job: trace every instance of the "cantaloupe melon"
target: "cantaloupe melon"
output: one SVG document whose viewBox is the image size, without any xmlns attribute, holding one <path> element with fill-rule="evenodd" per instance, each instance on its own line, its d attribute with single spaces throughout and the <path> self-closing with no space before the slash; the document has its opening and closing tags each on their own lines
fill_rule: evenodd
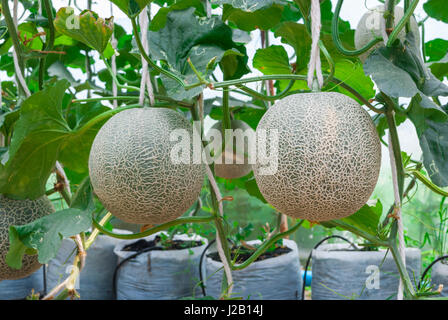
<svg viewBox="0 0 448 320">
<path fill-rule="evenodd" d="M 278 168 L 276 173 L 269 175 L 263 175 L 260 169 L 264 167 L 258 160 L 254 167 L 254 175 L 259 188 L 265 199 L 280 212 L 295 218 L 307 219 L 313 221 L 324 221 L 346 217 L 354 213 L 366 203 L 373 191 L 378 178 L 381 160 L 381 147 L 376 129 L 368 113 L 356 101 L 342 94 L 333 92 L 320 92 L 316 93 L 295 94 L 278 101 L 267 111 L 260 121 L 257 130 L 257 148 L 261 142 L 258 135 L 261 130 L 266 130 L 268 138 L 273 130 L 278 130 Z M 267 139 L 267 150 L 272 149 L 272 139 Z"/>
<path fill-rule="evenodd" d="M 383 17 L 385 10 L 384 5 L 379 5 L 362 16 L 355 31 L 355 47 L 358 49 L 362 48 L 375 38 L 379 37 L 382 38 L 381 27 L 380 19 L 384 19 Z M 420 43 L 420 35 L 417 22 L 415 18 L 411 16 L 410 23 L 410 32 L 414 34 L 415 39 L 418 44 Z M 394 23 L 395 27 L 404 15 L 404 8 L 395 5 Z M 380 42 L 358 57 L 364 62 L 372 51 L 384 45 L 384 42 Z M 406 32 L 404 27 L 399 33 L 398 38 L 403 42 L 406 37 Z"/>
<path fill-rule="evenodd" d="M 192 137 L 193 128 L 189 121 L 179 113 L 173 110 L 162 108 L 137 108 L 123 111 L 115 115 L 105 123 L 96 136 L 91 148 L 89 160 L 89 171 L 92 185 L 95 193 L 103 204 L 113 215 L 126 222 L 140 224 L 160 224 L 174 219 L 182 215 L 198 198 L 205 176 L 205 169 L 202 163 L 196 164 L 191 161 L 187 164 L 175 164 L 171 158 L 171 151 L 176 142 L 170 141 L 170 133 L 176 129 L 183 129 Z M 192 138 L 188 146 L 192 152 Z"/>
<path fill-rule="evenodd" d="M 248 145 L 249 141 L 246 137 L 244 140 L 244 145 L 238 145 L 237 139 L 233 139 L 233 150 L 224 150 L 222 153 L 221 163 L 215 163 L 214 170 L 216 176 L 228 179 L 233 179 L 245 176 L 252 171 L 252 166 L 249 162 L 248 153 L 249 152 Z M 235 130 L 241 129 L 242 136 L 248 129 L 254 138 L 255 136 L 255 132 L 248 124 L 240 120 L 231 120 L 231 129 L 238 134 Z M 222 130 L 222 122 L 220 121 L 212 125 L 211 129 Z M 239 148 L 244 147 L 244 148 L 235 152 L 236 148 Z M 230 164 L 226 164 L 226 162 L 233 162 Z M 224 141 L 224 136 L 221 137 Z M 255 144 L 255 141 L 251 142 Z M 237 163 L 242 162 L 244 163 Z"/>
<path fill-rule="evenodd" d="M 12 225 L 23 225 L 31 222 L 46 215 L 54 212 L 54 208 L 50 200 L 45 196 L 42 197 L 35 200 L 16 200 L 10 199 L 0 194 L 0 280 L 13 280 L 23 278 L 30 275 L 41 267 L 36 256 L 25 255 L 23 260 L 21 269 L 13 269 L 6 264 L 5 259 L 7 253 L 9 249 L 9 227 Z"/>
</svg>

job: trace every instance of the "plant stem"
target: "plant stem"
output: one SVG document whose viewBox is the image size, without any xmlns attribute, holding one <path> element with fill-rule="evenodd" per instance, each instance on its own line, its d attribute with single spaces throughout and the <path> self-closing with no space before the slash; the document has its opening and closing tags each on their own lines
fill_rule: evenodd
<svg viewBox="0 0 448 320">
<path fill-rule="evenodd" d="M 261 81 L 268 80 L 306 80 L 307 77 L 305 75 L 287 74 L 278 74 L 274 75 L 266 75 L 254 77 L 250 77 L 241 79 L 228 80 L 219 82 L 216 82 L 212 83 L 213 88 L 221 88 L 231 86 L 237 86 L 242 84 Z"/>
<path fill-rule="evenodd" d="M 351 93 L 363 103 L 371 110 L 379 114 L 384 113 L 386 112 L 382 110 L 375 107 L 366 99 L 359 93 L 353 88 L 345 83 L 343 81 L 333 77 L 330 81 L 340 86 L 345 89 Z"/>
<path fill-rule="evenodd" d="M 288 85 L 284 90 L 279 93 L 275 95 L 270 96 L 260 93 L 257 91 L 247 87 L 243 85 L 238 85 L 237 87 L 252 96 L 256 98 L 257 98 L 268 101 L 274 101 L 282 98 L 288 95 L 288 94 L 292 88 L 295 82 L 295 80 L 291 80 L 288 84 Z"/>
<path fill-rule="evenodd" d="M 387 47 L 390 47 L 394 43 L 398 36 L 400 32 L 410 20 L 417 5 L 419 1 L 420 0 L 414 0 L 407 11 L 406 11 L 404 15 L 397 25 L 395 27 L 389 37 L 389 38 L 387 42 Z M 391 0 L 391 4 L 395 1 Z M 389 22 L 389 19 L 386 21 Z"/>
<path fill-rule="evenodd" d="M 386 216 L 382 223 L 380 228 L 385 228 L 389 222 L 390 220 L 390 219 L 389 215 L 394 212 L 393 211 L 395 207 L 395 203 L 394 205 L 393 203 L 388 211 Z M 406 198 L 409 193 L 414 187 L 416 184 L 416 178 L 412 179 L 406 188 L 403 194 L 403 198 Z"/>
<path fill-rule="evenodd" d="M 223 124 L 222 129 L 224 140 L 224 146 L 225 144 L 225 129 L 231 129 L 231 120 L 229 106 L 229 89 L 228 87 L 224 87 L 222 99 Z"/>
<path fill-rule="evenodd" d="M 232 282 L 231 265 L 230 261 L 231 261 L 230 249 L 228 245 L 225 229 L 222 223 L 223 217 L 223 209 L 222 198 L 217 184 L 213 174 L 213 163 L 211 167 L 206 163 L 206 168 L 213 209 L 213 217 L 216 229 L 216 239 L 219 256 L 224 266 L 224 269 L 222 285 L 222 294 L 225 295 L 232 292 L 233 283 Z M 201 126 L 199 134 L 202 135 L 203 131 L 202 120 L 202 114 L 200 117 L 194 105 L 190 110 L 193 120 L 201 122 Z M 205 147 L 205 141 L 202 141 L 203 146 Z"/>
<path fill-rule="evenodd" d="M 338 51 L 345 55 L 350 56 L 356 56 L 363 53 L 367 51 L 371 48 L 376 44 L 383 40 L 380 38 L 376 38 L 371 41 L 365 46 L 360 49 L 356 50 L 348 50 L 344 48 L 342 44 L 339 36 L 339 32 L 338 28 L 340 12 L 343 2 L 343 0 L 338 0 L 332 20 L 332 36 L 334 44 Z"/>
<path fill-rule="evenodd" d="M 216 218 L 213 216 L 194 216 L 192 217 L 181 217 L 177 219 L 157 226 L 146 230 L 143 232 L 132 234 L 117 234 L 108 230 L 103 227 L 94 219 L 92 220 L 94 227 L 98 229 L 102 233 L 114 238 L 123 239 L 137 239 L 141 238 L 146 237 L 160 231 L 165 230 L 173 226 L 181 224 L 192 223 L 198 223 L 211 222 Z"/>
<path fill-rule="evenodd" d="M 329 224 L 330 224 L 336 227 L 339 227 L 344 229 L 356 235 L 361 237 L 378 246 L 388 246 L 388 242 L 382 240 L 377 237 L 357 228 L 347 223 L 340 220 L 332 220 L 324 223 Z"/>
<path fill-rule="evenodd" d="M 395 9 L 394 11 L 395 5 L 395 0 L 386 0 L 387 9 L 386 7 L 387 14 L 385 26 L 386 27 L 386 31 L 389 35 L 392 30 L 393 30 L 394 26 L 394 17 Z"/>
<path fill-rule="evenodd" d="M 324 87 L 333 79 L 335 71 L 335 65 L 334 61 L 329 53 L 322 40 L 319 40 L 319 46 L 320 50 L 324 55 L 330 67 L 330 72 L 326 77 L 324 81 L 323 86 Z"/>
<path fill-rule="evenodd" d="M 184 87 L 186 86 L 183 80 L 179 77 L 173 73 L 160 67 L 154 62 L 150 59 L 143 47 L 138 30 L 138 27 L 136 21 L 136 17 L 132 18 L 131 19 L 132 25 L 136 42 L 140 52 L 143 57 L 148 63 L 149 67 L 150 66 L 162 74 L 174 80 Z M 198 84 L 201 85 L 201 83 Z"/>
<path fill-rule="evenodd" d="M 402 279 L 405 291 L 409 297 L 409 298 L 413 298 L 415 295 L 415 291 L 413 287 L 406 268 L 403 263 L 402 258 L 399 252 L 396 241 L 398 225 L 397 220 L 395 220 L 392 225 L 391 236 L 389 240 L 389 249 L 390 249 L 398 269 L 401 279 Z"/>
<path fill-rule="evenodd" d="M 201 84 L 203 84 L 207 85 L 208 83 L 203 77 L 201 74 L 196 68 L 192 62 L 190 58 L 187 58 L 187 63 L 188 63 L 192 70 L 195 74 Z"/>
<path fill-rule="evenodd" d="M 50 51 L 53 49 L 55 37 L 55 30 L 53 22 L 53 17 L 52 8 L 51 4 L 49 0 L 42 0 L 47 16 L 49 27 L 49 34 L 46 38 L 45 52 L 46 51 Z M 42 90 L 45 73 L 46 54 L 45 56 L 40 59 L 39 66 L 39 81 L 38 79 L 39 86 L 39 90 Z"/>
<path fill-rule="evenodd" d="M 9 34 L 13 43 L 14 48 L 16 53 L 19 60 L 19 64 L 23 69 L 22 50 L 20 40 L 12 17 L 11 14 L 8 2 L 8 0 L 1 0 L 2 9 L 2 13 L 4 16 L 6 24 L 7 25 Z"/>
<path fill-rule="evenodd" d="M 25 63 L 23 59 L 22 48 L 21 42 L 17 32 L 16 24 L 15 19 L 17 12 L 14 12 L 14 20 L 11 14 L 10 9 L 8 4 L 8 0 L 1 0 L 2 12 L 5 18 L 6 25 L 8 29 L 8 32 L 12 41 L 14 50 L 13 55 L 14 67 L 16 75 L 18 90 L 19 94 L 19 98 L 27 98 L 31 94 L 27 86 L 24 76 Z M 16 7 L 14 4 L 14 10 Z"/>
<path fill-rule="evenodd" d="M 71 203 L 71 195 L 68 191 L 67 188 L 63 188 L 63 189 L 59 191 L 59 192 L 67 204 L 69 207 Z"/>
<path fill-rule="evenodd" d="M 112 69 L 104 55 L 101 55 L 101 57 L 104 63 L 114 82 L 117 86 L 117 87 L 121 89 L 125 89 L 133 91 L 140 91 L 140 88 L 134 86 L 130 86 L 122 85 L 118 80 L 116 75 Z"/>
<path fill-rule="evenodd" d="M 104 112 L 97 116 L 91 119 L 82 127 L 78 130 L 78 134 L 81 134 L 87 131 L 95 125 L 100 122 L 110 117 L 115 114 L 125 110 L 135 108 L 139 106 L 137 105 L 129 105 L 131 106 L 127 106 L 121 107 Z"/>
<path fill-rule="evenodd" d="M 386 117 L 389 128 L 389 133 L 391 136 L 395 161 L 397 169 L 398 187 L 401 200 L 403 195 L 405 174 L 402 161 L 401 149 L 395 119 L 394 112 L 394 108 L 395 104 L 392 99 L 382 92 L 381 93 L 386 103 Z"/>
<path fill-rule="evenodd" d="M 237 86 L 238 88 L 241 84 L 255 82 L 266 80 L 306 80 L 306 75 L 288 74 L 276 74 L 274 75 L 266 75 L 254 77 L 245 78 L 241 79 L 230 80 L 212 83 L 213 88 L 221 88 L 231 86 Z M 354 89 L 345 83 L 343 81 L 333 77 L 330 81 L 342 87 L 353 94 L 372 110 L 378 113 L 384 113 L 384 111 L 378 109 L 371 105 L 367 99 L 366 99 Z"/>
<path fill-rule="evenodd" d="M 423 22 L 421 25 L 421 42 L 422 58 L 424 63 L 428 62 L 427 61 L 426 53 L 425 38 L 425 25 Z"/>
<path fill-rule="evenodd" d="M 72 102 L 74 103 L 87 102 L 91 102 L 107 100 L 139 100 L 138 96 L 125 95 L 127 96 L 116 96 L 98 97 L 79 99 L 73 99 Z M 160 95 L 155 95 L 155 98 L 158 100 L 169 102 L 176 104 L 182 107 L 191 108 L 193 104 L 183 101 L 179 101 L 166 96 Z"/>
<path fill-rule="evenodd" d="M 407 12 L 409 9 L 410 4 L 410 0 L 404 0 L 404 12 Z M 405 25 L 405 29 L 406 33 L 409 33 L 410 29 L 410 20 L 408 19 Z"/>
<path fill-rule="evenodd" d="M 381 93 L 386 103 L 386 118 L 389 126 L 390 142 L 392 146 L 393 156 L 395 161 L 397 180 L 398 193 L 399 199 L 395 199 L 395 203 L 399 202 L 400 206 L 402 202 L 405 174 L 402 160 L 401 149 L 396 125 L 394 113 L 395 102 L 385 94 L 382 91 Z M 390 249 L 392 253 L 400 274 L 401 280 L 404 286 L 404 290 L 408 297 L 415 297 L 415 292 L 403 261 L 406 257 L 402 257 L 397 246 L 398 228 L 398 221 L 396 218 L 392 224 L 391 232 L 388 240 Z M 400 215 L 398 218 L 403 219 Z"/>
<path fill-rule="evenodd" d="M 448 191 L 446 191 L 442 189 L 433 183 L 425 176 L 418 170 L 408 170 L 407 172 L 411 174 L 416 178 L 419 180 L 432 191 L 436 193 L 445 197 L 448 197 Z"/>
<path fill-rule="evenodd" d="M 298 222 L 292 227 L 286 231 L 281 233 L 278 233 L 274 236 L 268 240 L 263 243 L 248 259 L 242 263 L 238 265 L 232 265 L 232 270 L 241 270 L 247 267 L 252 263 L 262 254 L 277 241 L 293 233 L 298 230 L 301 225 L 303 224 L 304 220 L 301 220 Z"/>
<path fill-rule="evenodd" d="M 96 239 L 100 232 L 100 231 L 96 226 L 88 238 L 85 242 L 85 250 L 88 250 L 93 243 Z M 98 225 L 102 227 L 103 226 L 112 218 L 112 215 L 109 211 L 101 220 L 98 224 Z"/>
<path fill-rule="evenodd" d="M 137 100 L 140 98 L 137 96 L 109 96 L 105 97 L 98 97 L 79 99 L 73 99 L 72 102 L 75 103 L 88 102 L 92 102 L 108 100 Z"/>
</svg>

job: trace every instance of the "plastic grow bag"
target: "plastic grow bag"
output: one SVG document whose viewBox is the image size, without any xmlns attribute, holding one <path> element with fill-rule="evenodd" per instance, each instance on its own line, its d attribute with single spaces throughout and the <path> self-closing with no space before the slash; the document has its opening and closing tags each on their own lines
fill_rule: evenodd
<svg viewBox="0 0 448 320">
<path fill-rule="evenodd" d="M 312 300 L 342 300 L 346 299 L 377 300 L 396 299 L 396 295 L 398 290 L 399 276 L 395 262 L 390 252 L 387 253 L 387 257 L 385 259 L 386 250 L 374 251 L 354 251 L 349 244 L 330 244 L 323 245 L 312 252 L 312 265 L 313 279 L 311 283 L 312 295 Z M 411 248 L 406 248 L 406 266 L 411 279 L 419 279 L 421 271 L 421 253 L 419 249 Z"/>
<path fill-rule="evenodd" d="M 117 258 L 113 251 L 116 245 L 124 241 L 104 235 L 99 235 L 95 241 L 87 251 L 86 263 L 74 287 L 80 295 L 80 300 L 107 300 L 114 299 L 113 286 L 113 275 L 117 262 Z M 76 253 L 76 246 L 73 240 L 69 239 L 64 239 L 56 257 L 49 262 L 47 272 L 47 287 L 49 291 L 59 283 L 67 278 L 72 270 L 72 263 Z M 114 233 L 130 233 L 129 231 L 119 230 L 114 229 Z"/>
<path fill-rule="evenodd" d="M 431 279 L 431 284 L 435 286 L 434 289 L 437 290 L 439 285 L 441 284 L 443 285 L 443 289 L 440 296 L 447 297 L 448 297 L 448 264 L 445 264 L 439 261 L 439 262 L 435 264 L 432 268 Z"/>
<path fill-rule="evenodd" d="M 6 280 L 0 281 L 0 300 L 20 300 L 24 299 L 31 294 L 33 288 L 35 293 L 43 291 L 43 268 L 41 268 L 29 276 L 21 279 L 13 280 Z"/>
<path fill-rule="evenodd" d="M 296 300 L 301 298 L 302 278 L 300 274 L 300 264 L 298 248 L 296 243 L 291 240 L 283 239 L 284 245 L 293 250 L 285 254 L 275 257 L 255 262 L 246 268 L 232 272 L 234 286 L 233 287 L 233 296 L 253 300 Z M 208 257 L 206 259 L 206 274 L 204 281 L 206 288 L 206 294 L 218 299 L 221 293 L 221 288 L 223 272 L 223 264 Z M 257 240 L 247 242 L 250 244 L 256 244 L 261 242 Z"/>
<path fill-rule="evenodd" d="M 207 239 L 201 237 L 197 235 L 192 236 L 184 235 L 175 235 L 173 240 L 201 240 L 203 245 L 192 248 L 176 250 L 161 250 L 145 252 L 129 260 L 122 265 L 118 271 L 116 280 L 117 296 L 117 300 L 173 300 L 188 297 L 200 297 L 199 274 L 199 264 L 200 256 L 207 244 Z M 122 248 L 127 245 L 135 242 L 138 240 L 129 240 L 118 244 L 114 250 L 119 259 L 119 262 L 136 253 L 133 251 L 123 251 Z M 153 240 L 157 234 L 144 238 L 146 240 Z"/>
</svg>

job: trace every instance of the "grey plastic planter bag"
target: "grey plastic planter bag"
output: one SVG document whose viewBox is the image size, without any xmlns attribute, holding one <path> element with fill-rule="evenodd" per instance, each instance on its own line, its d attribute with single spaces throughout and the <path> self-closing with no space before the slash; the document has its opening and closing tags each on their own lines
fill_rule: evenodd
<svg viewBox="0 0 448 320">
<path fill-rule="evenodd" d="M 440 261 L 435 264 L 434 264 L 432 268 L 431 279 L 432 285 L 435 285 L 434 289 L 437 290 L 439 285 L 443 283 L 443 288 L 442 292 L 440 296 L 448 297 L 448 265 L 443 263 Z"/>
<path fill-rule="evenodd" d="M 346 299 L 377 300 L 396 299 L 399 281 L 399 276 L 397 268 L 390 251 L 385 259 L 386 250 L 374 251 L 355 251 L 347 244 L 329 244 L 320 246 L 317 250 L 313 250 L 312 257 L 312 266 L 313 278 L 311 283 L 312 295 L 312 300 L 342 300 Z M 419 249 L 409 248 L 406 251 L 406 266 L 411 279 L 419 279 L 421 271 L 421 253 Z"/>
<path fill-rule="evenodd" d="M 118 271 L 116 284 L 117 288 L 117 300 L 171 300 L 194 296 L 196 297 L 200 295 L 199 276 L 199 262 L 201 254 L 207 244 L 207 240 L 197 235 L 193 236 L 183 235 L 175 235 L 173 240 L 201 240 L 204 244 L 200 246 L 188 249 L 174 250 L 157 250 L 145 252 L 130 260 L 124 263 Z M 138 240 L 128 240 L 117 245 L 114 251 L 119 258 L 119 262 L 136 253 L 132 251 L 123 251 L 122 248 L 127 245 L 135 242 Z M 157 234 L 144 238 L 146 240 L 153 240 Z"/>
<path fill-rule="evenodd" d="M 99 235 L 87 252 L 86 263 L 75 286 L 82 300 L 105 300 L 114 299 L 113 286 L 113 274 L 118 261 L 113 251 L 116 245 L 124 241 L 104 235 Z M 56 257 L 49 262 L 47 272 L 47 286 L 49 291 L 63 280 L 65 280 L 72 270 L 72 264 L 76 251 L 76 246 L 73 240 L 69 239 L 64 239 L 60 249 Z M 119 230 L 114 229 L 114 233 L 130 233 L 129 231 Z"/>
<path fill-rule="evenodd" d="M 41 267 L 40 269 L 31 275 L 27 277 L 22 279 L 12 280 L 6 280 L 0 281 L 0 300 L 18 300 L 23 299 L 30 295 L 33 288 L 35 293 L 43 291 L 43 271 Z"/>
<path fill-rule="evenodd" d="M 233 290 L 233 296 L 253 300 L 295 300 L 301 298 L 302 279 L 300 275 L 300 265 L 298 248 L 295 242 L 291 240 L 283 239 L 284 245 L 293 250 L 288 253 L 276 257 L 254 262 L 248 267 L 244 269 L 232 272 L 234 285 Z M 207 295 L 219 298 L 221 291 L 223 268 L 223 264 L 208 257 L 206 259 L 206 273 L 205 282 Z M 251 244 L 261 243 L 257 240 L 247 242 Z"/>
</svg>

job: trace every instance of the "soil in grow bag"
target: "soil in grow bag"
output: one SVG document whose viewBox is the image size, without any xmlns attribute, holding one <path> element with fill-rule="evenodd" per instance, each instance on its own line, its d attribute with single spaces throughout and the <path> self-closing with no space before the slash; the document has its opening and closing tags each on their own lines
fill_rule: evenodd
<svg viewBox="0 0 448 320">
<path fill-rule="evenodd" d="M 240 298 L 254 300 L 262 299 L 269 300 L 297 300 L 301 297 L 302 280 L 299 273 L 300 267 L 299 255 L 297 244 L 291 240 L 283 239 L 283 246 L 277 245 L 264 253 L 252 264 L 246 268 L 232 271 L 234 286 L 233 294 L 235 298 Z M 223 272 L 222 263 L 215 252 L 211 252 L 207 257 L 205 264 L 206 273 L 203 277 L 205 286 L 203 293 L 204 296 L 211 296 L 217 299 L 221 296 L 221 288 L 223 276 Z M 231 249 L 231 259 L 237 259 L 237 264 L 247 261 L 250 256 L 254 253 L 254 249 L 259 248 L 260 242 L 256 240 L 238 245 L 233 245 Z"/>
<path fill-rule="evenodd" d="M 253 254 L 255 250 L 247 248 L 243 246 L 233 246 L 231 249 L 231 258 L 233 262 L 236 256 L 236 264 L 240 264 L 246 261 Z M 276 257 L 288 253 L 293 250 L 285 246 L 281 247 L 277 247 L 273 250 L 268 250 L 258 257 L 255 261 L 261 261 L 267 259 Z M 218 252 L 214 252 L 207 255 L 207 256 L 216 261 L 221 261 Z"/>
<path fill-rule="evenodd" d="M 162 242 L 162 238 L 160 236 L 156 236 L 153 240 L 149 240 L 141 239 L 135 242 L 130 244 L 123 247 L 122 251 L 126 251 L 139 252 L 147 248 L 156 247 L 160 247 L 160 250 L 178 250 L 197 247 L 203 245 L 202 241 L 196 240 L 198 241 L 188 240 L 173 240 L 169 239 Z"/>
<path fill-rule="evenodd" d="M 199 259 L 207 244 L 207 239 L 196 236 L 193 238 L 185 234 L 175 236 L 173 240 L 165 236 L 153 235 L 144 239 L 127 241 L 115 247 L 114 252 L 120 258 L 115 275 L 116 295 L 117 300 L 174 300 L 199 295 L 200 289 L 198 285 L 199 273 Z"/>
</svg>

